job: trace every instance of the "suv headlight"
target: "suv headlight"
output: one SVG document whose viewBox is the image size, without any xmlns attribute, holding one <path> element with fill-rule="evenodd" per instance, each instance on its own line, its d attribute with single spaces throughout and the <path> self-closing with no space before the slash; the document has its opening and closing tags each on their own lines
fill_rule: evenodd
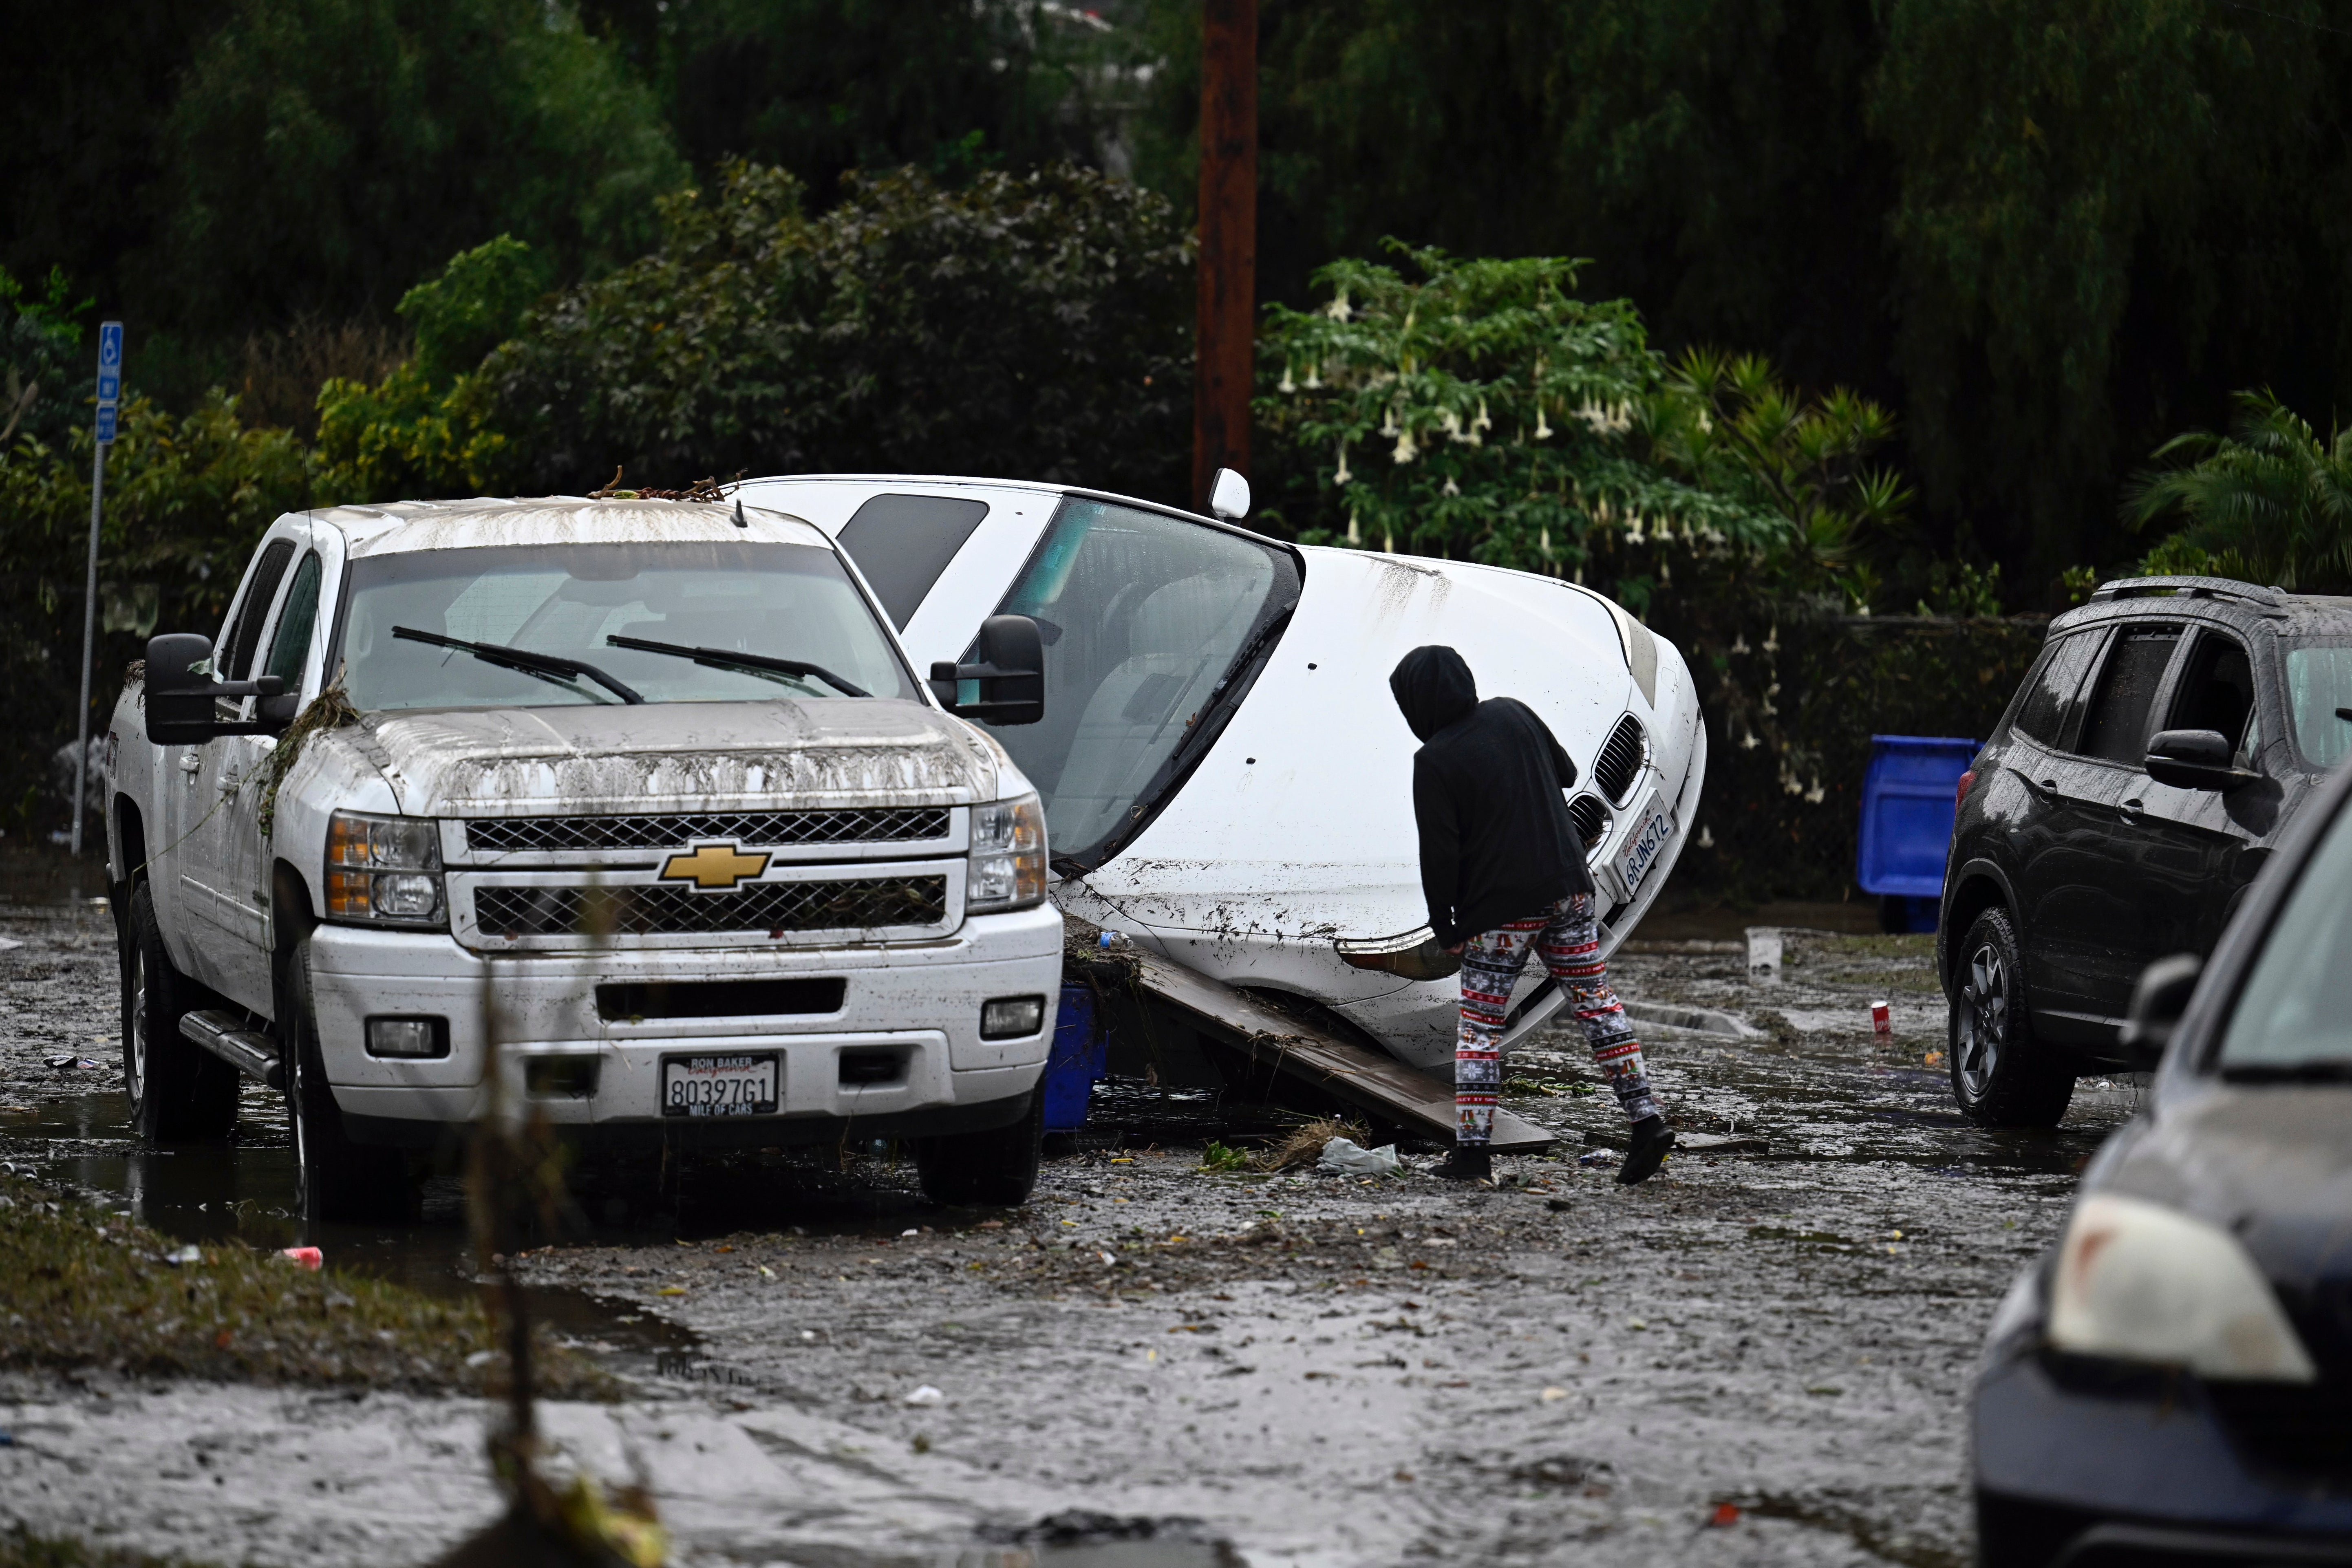
<svg viewBox="0 0 2352 1568">
<path fill-rule="evenodd" d="M 2097 1193 L 2080 1202 L 2064 1236 L 2053 1284 L 2047 1333 L 2052 1347 L 2071 1353 L 2180 1366 L 2211 1379 L 2311 1383 L 2317 1372 L 2263 1276 L 2238 1240 L 2214 1226 L 2144 1200 Z"/>
<path fill-rule="evenodd" d="M 439 847 L 439 825 L 435 819 L 374 816 L 340 811 L 333 814 L 329 826 L 325 869 L 327 916 L 334 920 L 416 928 L 445 929 L 447 921 Z"/>
<path fill-rule="evenodd" d="M 1045 899 L 1047 858 L 1045 816 L 1034 794 L 1014 799 L 973 806 L 966 904 L 969 912 L 992 912 L 1030 908 Z"/>
</svg>

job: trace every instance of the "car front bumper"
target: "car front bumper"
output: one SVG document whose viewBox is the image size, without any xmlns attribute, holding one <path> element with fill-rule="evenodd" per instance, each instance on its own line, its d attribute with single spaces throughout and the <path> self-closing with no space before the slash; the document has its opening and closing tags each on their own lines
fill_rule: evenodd
<svg viewBox="0 0 2352 1568">
<path fill-rule="evenodd" d="M 355 1135 L 375 1142 L 429 1142 L 440 1127 L 474 1123 L 490 1111 L 488 1043 L 495 1034 L 510 1105 L 527 1097 L 560 1129 L 577 1134 L 671 1135 L 703 1142 L 769 1144 L 829 1139 L 851 1124 L 879 1136 L 972 1130 L 1017 1119 L 1043 1069 L 1052 1033 L 1061 968 L 1061 919 L 1050 906 L 1008 914 L 969 918 L 954 937 L 927 942 L 819 949 L 628 950 L 490 957 L 464 948 L 447 935 L 320 926 L 310 938 L 311 994 L 325 1075 Z M 631 1019 L 604 1016 L 595 999 L 598 985 L 832 978 L 844 981 L 840 1006 L 823 1014 Z M 733 1118 L 663 1116 L 660 1060 L 672 1053 L 778 1052 L 782 1074 L 777 1115 Z M 388 1059 L 367 1054 L 364 1020 L 385 1016 L 446 1019 L 448 1054 L 431 1059 Z M 983 1000 L 1025 994 L 1044 997 L 1044 1026 L 1025 1037 L 984 1041 L 979 1032 Z M 887 1083 L 844 1083 L 841 1058 L 850 1052 L 895 1055 L 899 1071 Z M 534 1060 L 564 1058 L 563 1088 L 531 1089 Z"/>
<path fill-rule="evenodd" d="M 2352 1476 L 2255 1452 L 2210 1389 L 2186 1373 L 2104 1379 L 2075 1375 L 2043 1353 L 2035 1332 L 2012 1336 L 1988 1359 L 1973 1399 L 1973 1443 L 1980 1562 L 2004 1568 L 2119 1568 L 2123 1564 L 2316 1563 L 2352 1565 Z"/>
</svg>

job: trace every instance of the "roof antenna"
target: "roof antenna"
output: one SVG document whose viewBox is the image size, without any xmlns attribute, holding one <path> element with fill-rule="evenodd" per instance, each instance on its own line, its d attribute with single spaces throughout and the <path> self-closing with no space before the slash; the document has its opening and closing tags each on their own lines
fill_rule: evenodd
<svg viewBox="0 0 2352 1568">
<path fill-rule="evenodd" d="M 733 510 L 733 522 L 740 529 L 748 529 L 748 522 L 739 495 L 735 498 Z"/>
</svg>

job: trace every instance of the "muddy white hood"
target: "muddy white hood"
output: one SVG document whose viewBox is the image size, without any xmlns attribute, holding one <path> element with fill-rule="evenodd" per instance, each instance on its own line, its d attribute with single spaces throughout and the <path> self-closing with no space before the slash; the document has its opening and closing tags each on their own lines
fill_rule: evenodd
<svg viewBox="0 0 2352 1568">
<path fill-rule="evenodd" d="M 874 699 L 524 708 L 377 713 L 338 733 L 384 776 L 407 816 L 479 817 L 555 813 L 624 813 L 673 810 L 759 810 L 960 804 L 998 798 L 1001 784 L 1017 788 L 1018 775 L 997 745 L 970 726 L 916 701 Z"/>
</svg>

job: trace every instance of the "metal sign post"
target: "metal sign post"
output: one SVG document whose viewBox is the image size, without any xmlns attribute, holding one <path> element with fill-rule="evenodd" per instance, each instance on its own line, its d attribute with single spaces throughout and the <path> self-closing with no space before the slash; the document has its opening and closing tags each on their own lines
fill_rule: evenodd
<svg viewBox="0 0 2352 1568">
<path fill-rule="evenodd" d="M 85 616 L 70 850 L 77 858 L 82 851 L 88 775 L 90 705 L 97 615 L 98 571 L 104 472 L 108 452 L 116 438 L 122 360 L 123 331 L 121 321 L 105 321 L 100 328 L 96 429 L 93 461 L 92 497 L 86 583 Z"/>
</svg>

